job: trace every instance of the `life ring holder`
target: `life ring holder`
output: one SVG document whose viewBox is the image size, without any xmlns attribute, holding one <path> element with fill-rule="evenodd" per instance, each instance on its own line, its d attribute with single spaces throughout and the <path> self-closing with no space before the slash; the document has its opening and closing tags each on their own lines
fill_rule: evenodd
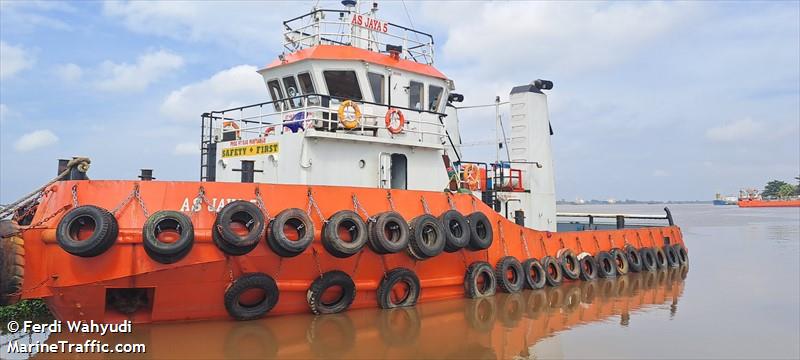
<svg viewBox="0 0 800 360">
<path fill-rule="evenodd" d="M 360 109 L 356 103 L 351 100 L 344 100 L 340 105 L 338 109 L 338 117 L 339 121 L 345 129 L 351 130 L 359 126 L 362 114 Z M 352 119 L 349 119 L 345 116 L 347 108 L 352 108 L 354 115 Z"/>
<path fill-rule="evenodd" d="M 394 108 L 390 108 L 387 112 L 385 118 L 385 124 L 388 131 L 393 134 L 398 134 L 402 132 L 404 128 L 405 122 L 404 114 L 398 109 Z M 393 116 L 396 115 L 399 122 L 396 126 L 392 126 L 393 120 Z"/>
<path fill-rule="evenodd" d="M 474 164 L 464 164 L 463 171 L 464 183 L 466 183 L 469 190 L 475 191 L 480 189 L 480 178 L 479 169 L 478 165 Z"/>
<path fill-rule="evenodd" d="M 226 131 L 226 127 L 230 127 L 234 129 L 235 133 L 236 139 L 240 139 L 241 137 L 241 131 L 239 126 L 236 122 L 229 120 L 223 122 L 222 127 L 223 135 Z"/>
</svg>

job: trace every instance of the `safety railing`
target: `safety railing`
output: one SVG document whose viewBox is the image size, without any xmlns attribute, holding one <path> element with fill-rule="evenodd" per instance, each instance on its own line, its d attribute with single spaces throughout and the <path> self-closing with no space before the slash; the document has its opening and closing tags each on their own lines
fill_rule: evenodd
<svg viewBox="0 0 800 360">
<path fill-rule="evenodd" d="M 348 10 L 317 9 L 311 12 L 283 22 L 285 30 L 283 47 L 289 51 L 295 51 L 319 45 L 341 45 L 352 46 L 382 53 L 389 53 L 387 46 L 402 46 L 401 56 L 406 59 L 425 64 L 432 65 L 434 61 L 434 44 L 432 35 L 402 26 L 373 19 L 369 14 L 361 14 Z M 377 25 L 373 27 L 361 26 L 353 24 L 354 16 L 360 16 L 362 24 L 368 21 Z M 335 20 L 325 20 L 331 17 Z"/>
<path fill-rule="evenodd" d="M 616 219 L 616 229 L 622 229 L 626 227 L 626 220 L 666 220 L 670 226 L 674 226 L 674 221 L 671 212 L 668 207 L 664 207 L 665 215 L 654 215 L 632 214 L 619 214 L 597 213 L 582 213 L 562 212 L 556 213 L 557 217 L 564 218 L 587 218 L 589 227 L 596 225 L 595 219 Z"/>
</svg>

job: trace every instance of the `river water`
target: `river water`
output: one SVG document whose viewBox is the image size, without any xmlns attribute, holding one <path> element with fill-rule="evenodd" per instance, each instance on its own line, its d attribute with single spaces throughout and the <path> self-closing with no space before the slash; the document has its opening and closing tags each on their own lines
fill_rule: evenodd
<svg viewBox="0 0 800 360">
<path fill-rule="evenodd" d="M 631 274 L 611 280 L 565 284 L 560 287 L 477 300 L 460 299 L 422 304 L 414 308 L 391 310 L 357 310 L 330 316 L 292 315 L 247 322 L 213 321 L 134 326 L 132 334 L 102 337 L 104 343 L 145 343 L 148 352 L 123 358 L 335 358 L 358 359 L 385 358 L 523 359 L 592 358 L 800 358 L 800 209 L 741 209 L 734 206 L 672 205 L 676 224 L 681 225 L 690 256 L 690 267 L 645 274 Z M 560 206 L 559 211 L 586 212 L 661 213 L 663 206 L 655 205 L 585 206 Z M 34 358 L 109 358 L 109 354 L 90 356 L 86 354 L 40 354 Z M 76 335 L 52 334 L 47 342 L 68 341 L 75 343 L 87 340 Z M 4 345 L 0 357 L 19 357 L 6 353 Z"/>
</svg>

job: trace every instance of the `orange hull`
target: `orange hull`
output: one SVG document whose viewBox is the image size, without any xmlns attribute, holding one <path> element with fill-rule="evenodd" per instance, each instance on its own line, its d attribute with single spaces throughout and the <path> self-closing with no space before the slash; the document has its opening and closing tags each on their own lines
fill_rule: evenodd
<svg viewBox="0 0 800 360">
<path fill-rule="evenodd" d="M 358 290 L 351 308 L 369 308 L 378 306 L 375 291 L 386 270 L 403 266 L 416 272 L 423 288 L 419 302 L 464 297 L 463 280 L 466 266 L 475 261 L 487 261 L 492 264 L 507 254 L 522 259 L 554 256 L 560 248 L 570 248 L 577 252 L 595 253 L 630 244 L 638 248 L 683 243 L 681 231 L 677 226 L 633 229 L 550 233 L 522 227 L 502 217 L 473 196 L 462 194 L 452 195 L 455 208 L 465 214 L 479 210 L 488 216 L 494 227 L 494 240 L 490 249 L 474 252 L 464 250 L 454 253 L 445 253 L 426 261 L 416 261 L 405 253 L 378 255 L 366 249 L 357 255 L 343 260 L 329 255 L 319 241 L 322 222 L 314 212 L 312 216 L 317 233 L 311 248 L 294 258 L 280 258 L 262 241 L 256 249 L 243 256 L 226 256 L 212 243 L 211 232 L 217 208 L 234 199 L 254 200 L 260 192 L 267 211 L 273 215 L 286 208 L 307 208 L 309 189 L 325 218 L 342 209 L 353 209 L 353 194 L 370 215 L 391 209 L 386 190 L 369 188 L 205 182 L 115 181 L 62 181 L 51 186 L 36 212 L 33 223 L 47 220 L 43 224 L 24 233 L 27 266 L 22 293 L 23 298 L 44 298 L 55 315 L 61 320 L 91 320 L 114 323 L 127 318 L 137 323 L 197 319 L 228 318 L 222 297 L 229 284 L 243 273 L 262 272 L 274 277 L 280 290 L 280 299 L 270 315 L 308 312 L 306 293 L 312 281 L 323 272 L 337 269 L 350 274 Z M 72 187 L 76 186 L 78 204 L 114 209 L 131 194 L 136 184 L 140 187 L 141 198 L 149 211 L 187 209 L 203 187 L 209 203 L 196 212 L 186 211 L 195 226 L 195 245 L 187 256 L 174 264 L 162 264 L 152 260 L 142 246 L 142 227 L 146 219 L 137 200 L 129 200 L 116 214 L 119 225 L 119 235 L 116 244 L 102 255 L 89 258 L 73 256 L 62 250 L 56 241 L 55 229 L 65 210 L 50 219 L 46 218 L 73 205 Z M 390 190 L 395 210 L 408 220 L 423 213 L 422 197 L 427 202 L 430 212 L 436 215 L 450 209 L 446 193 L 402 190 Z M 133 288 L 152 288 L 152 306 L 127 316 L 105 306 L 106 288 Z"/>
<path fill-rule="evenodd" d="M 738 207 L 800 207 L 800 199 L 793 200 L 738 200 Z"/>
</svg>

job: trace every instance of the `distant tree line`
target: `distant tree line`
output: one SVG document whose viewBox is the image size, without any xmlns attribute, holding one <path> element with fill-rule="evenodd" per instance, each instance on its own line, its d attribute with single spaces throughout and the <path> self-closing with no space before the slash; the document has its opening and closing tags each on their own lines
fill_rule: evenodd
<svg viewBox="0 0 800 360">
<path fill-rule="evenodd" d="M 765 198 L 772 197 L 777 197 L 782 198 L 800 195 L 800 176 L 794 178 L 798 181 L 798 185 L 794 185 L 778 180 L 773 180 L 767 183 L 764 189 L 761 193 L 761 196 Z"/>
</svg>

